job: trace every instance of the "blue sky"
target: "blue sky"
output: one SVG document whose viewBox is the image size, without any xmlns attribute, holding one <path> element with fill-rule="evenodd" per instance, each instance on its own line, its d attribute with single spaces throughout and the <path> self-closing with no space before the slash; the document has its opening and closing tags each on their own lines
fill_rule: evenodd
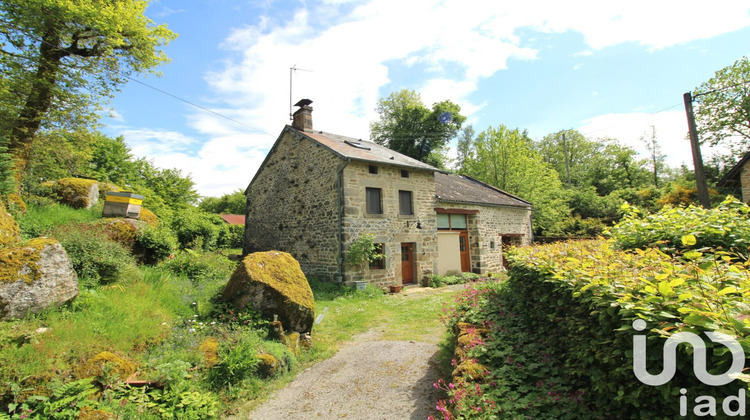
<svg viewBox="0 0 750 420">
<path fill-rule="evenodd" d="M 535 140 L 562 129 L 578 129 L 590 138 L 611 137 L 641 149 L 640 137 L 650 136 L 652 124 L 670 165 L 692 164 L 682 95 L 712 77 L 715 71 L 750 53 L 750 2 L 743 0 L 534 1 L 330 0 L 326 1 L 153 0 L 146 13 L 155 23 L 165 23 L 180 36 L 164 49 L 172 61 L 160 68 L 163 77 L 136 77 L 146 85 L 130 82 L 112 100 L 112 117 L 103 119 L 105 134 L 123 136 L 135 155 L 149 158 L 162 168 L 177 168 L 192 177 L 200 194 L 213 197 L 245 188 L 285 124 L 289 123 L 289 68 L 305 69 L 294 72 L 293 99 L 312 98 L 314 129 L 359 138 L 369 138 L 369 123 L 376 119 L 376 100 L 404 87 L 419 92 L 426 105 L 446 99 L 458 103 L 477 132 L 498 124 L 526 129 Z"/>
</svg>

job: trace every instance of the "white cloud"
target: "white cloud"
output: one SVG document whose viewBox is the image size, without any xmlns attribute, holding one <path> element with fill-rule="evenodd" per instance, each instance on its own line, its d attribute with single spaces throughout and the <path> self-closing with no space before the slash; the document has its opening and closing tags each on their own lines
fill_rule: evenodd
<svg viewBox="0 0 750 420">
<path fill-rule="evenodd" d="M 135 157 L 146 157 L 158 167 L 179 169 L 184 176 L 190 175 L 198 192 L 204 196 L 218 196 L 235 191 L 239 188 L 245 188 L 266 156 L 269 148 L 268 135 L 260 134 L 251 135 L 239 134 L 216 136 L 201 144 L 197 150 L 192 150 L 198 142 L 179 133 L 162 130 L 134 129 L 123 129 L 121 133 Z"/>
<path fill-rule="evenodd" d="M 163 130 L 145 129 L 124 129 L 120 133 L 124 138 L 134 154 L 138 156 L 157 156 L 178 151 L 184 150 L 196 143 L 196 140 L 177 132 Z"/>
<path fill-rule="evenodd" d="M 251 112 L 254 120 L 265 122 L 263 130 L 274 131 L 288 120 L 289 68 L 295 65 L 313 72 L 298 71 L 294 75 L 293 101 L 305 97 L 313 100 L 315 127 L 359 137 L 367 136 L 369 122 L 376 118 L 374 110 L 377 101 L 383 94 L 380 89 L 391 81 L 389 66 L 395 63 L 410 67 L 410 71 L 425 69 L 420 92 L 427 103 L 429 98 L 448 98 L 461 104 L 465 112 L 476 112 L 484 105 L 470 102 L 470 95 L 476 93 L 480 81 L 506 68 L 509 59 L 536 60 L 538 51 L 525 45 L 518 32 L 522 28 L 551 33 L 577 32 L 582 34 L 589 48 L 575 55 L 587 56 L 602 48 L 624 42 L 636 42 L 655 49 L 731 31 L 750 24 L 746 1 L 731 0 L 717 4 L 703 1 L 667 0 L 656 2 L 641 0 L 622 2 L 593 0 L 577 2 L 574 8 L 569 2 L 549 1 L 473 3 L 455 0 L 437 1 L 374 0 L 360 3 L 347 15 L 336 14 L 335 22 L 321 28 L 316 6 L 296 10 L 289 21 L 280 23 L 264 17 L 255 25 L 233 29 L 222 46 L 233 54 L 223 69 L 205 75 L 207 81 L 228 105 Z M 696 17 L 701 16 L 701 25 L 684 25 Z M 341 1 L 328 1 L 326 8 L 336 7 Z"/>
</svg>

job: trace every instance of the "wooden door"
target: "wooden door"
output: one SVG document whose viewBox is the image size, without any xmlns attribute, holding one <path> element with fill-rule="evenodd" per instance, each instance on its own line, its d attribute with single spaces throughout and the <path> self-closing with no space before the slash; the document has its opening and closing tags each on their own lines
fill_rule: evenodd
<svg viewBox="0 0 750 420">
<path fill-rule="evenodd" d="M 401 243 L 402 276 L 402 284 L 410 284 L 414 283 L 414 243 Z"/>
<path fill-rule="evenodd" d="M 470 272 L 471 270 L 470 258 L 469 247 L 469 239 L 467 231 L 463 231 L 459 233 L 459 246 L 461 265 L 461 272 Z"/>
</svg>

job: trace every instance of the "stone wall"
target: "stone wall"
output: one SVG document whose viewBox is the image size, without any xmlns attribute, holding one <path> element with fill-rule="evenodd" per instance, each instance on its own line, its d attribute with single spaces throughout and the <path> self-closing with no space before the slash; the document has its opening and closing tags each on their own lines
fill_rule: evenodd
<svg viewBox="0 0 750 420">
<path fill-rule="evenodd" d="M 352 162 L 344 169 L 344 200 L 345 204 L 343 224 L 344 240 L 344 249 L 364 234 L 371 233 L 375 236 L 375 243 L 383 243 L 385 259 L 383 269 L 375 269 L 346 266 L 344 277 L 345 282 L 364 280 L 383 287 L 393 284 L 401 284 L 402 279 L 401 266 L 401 243 L 414 242 L 415 279 L 417 283 L 436 272 L 437 258 L 437 229 L 434 209 L 435 185 L 433 172 L 380 164 L 374 164 L 377 168 L 377 174 L 370 173 L 370 164 L 363 162 Z M 366 188 L 380 188 L 383 214 L 366 214 Z M 413 215 L 399 215 L 399 190 L 412 191 Z M 408 177 L 402 177 L 402 170 L 408 171 Z M 416 227 L 418 221 L 421 225 L 421 230 Z"/>
<path fill-rule="evenodd" d="M 741 171 L 740 179 L 741 183 L 742 201 L 750 204 L 750 164 L 746 163 L 743 167 Z"/>
<path fill-rule="evenodd" d="M 479 213 L 467 215 L 467 227 L 469 238 L 469 246 L 472 272 L 484 275 L 490 272 L 497 272 L 502 270 L 502 241 L 503 235 L 510 236 L 519 240 L 522 245 L 530 245 L 532 238 L 531 211 L 523 208 L 488 206 L 443 202 L 437 201 L 434 207 L 449 209 L 474 210 Z"/>
<path fill-rule="evenodd" d="M 298 260 L 303 271 L 308 276 L 317 277 L 325 281 L 335 281 L 338 273 L 338 202 L 337 171 L 344 161 L 322 146 L 291 129 L 285 129 L 247 191 L 247 206 L 244 253 L 274 250 L 287 252 Z"/>
</svg>

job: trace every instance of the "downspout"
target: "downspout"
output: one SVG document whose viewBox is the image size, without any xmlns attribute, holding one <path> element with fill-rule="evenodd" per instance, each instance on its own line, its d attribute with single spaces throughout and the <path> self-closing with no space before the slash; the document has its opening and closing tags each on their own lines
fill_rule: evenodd
<svg viewBox="0 0 750 420">
<path fill-rule="evenodd" d="M 345 163 L 337 170 L 338 198 L 338 246 L 339 250 L 338 261 L 338 274 L 336 280 L 338 284 L 343 284 L 344 266 L 343 235 L 344 198 L 343 171 L 351 161 L 351 159 L 347 158 Z"/>
</svg>

